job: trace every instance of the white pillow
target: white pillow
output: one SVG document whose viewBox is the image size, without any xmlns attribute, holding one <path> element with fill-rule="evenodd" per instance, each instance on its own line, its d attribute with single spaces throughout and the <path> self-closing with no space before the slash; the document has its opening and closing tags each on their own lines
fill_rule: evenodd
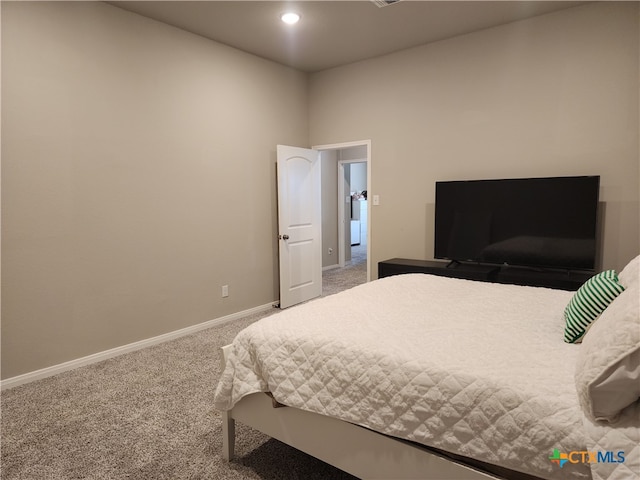
<svg viewBox="0 0 640 480">
<path fill-rule="evenodd" d="M 640 255 L 629 262 L 618 275 L 619 282 L 626 288 L 631 286 L 640 284 Z"/>
<path fill-rule="evenodd" d="M 585 335 L 577 357 L 575 379 L 577 392 L 581 406 L 587 416 L 598 421 L 616 422 L 621 411 L 640 399 L 640 286 L 636 284 L 623 291 L 605 310 Z"/>
</svg>

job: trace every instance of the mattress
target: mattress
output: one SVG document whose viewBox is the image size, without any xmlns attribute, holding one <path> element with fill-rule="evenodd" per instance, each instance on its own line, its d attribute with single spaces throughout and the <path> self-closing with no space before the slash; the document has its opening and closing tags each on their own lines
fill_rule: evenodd
<svg viewBox="0 0 640 480">
<path fill-rule="evenodd" d="M 253 324 L 238 334 L 215 394 L 215 407 L 226 411 L 247 394 L 269 391 L 279 403 L 351 422 L 390 435 L 543 478 L 552 479 L 590 479 L 591 475 L 588 464 L 570 464 L 560 468 L 549 459 L 554 452 L 586 451 L 587 440 L 574 383 L 575 360 L 579 346 L 563 343 L 563 313 L 572 293 L 553 289 L 495 284 L 417 274 L 385 278 L 278 313 Z"/>
</svg>

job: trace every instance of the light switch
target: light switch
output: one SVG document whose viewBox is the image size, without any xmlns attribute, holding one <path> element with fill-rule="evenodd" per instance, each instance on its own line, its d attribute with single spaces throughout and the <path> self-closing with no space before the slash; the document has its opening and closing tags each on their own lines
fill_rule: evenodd
<svg viewBox="0 0 640 480">
<path fill-rule="evenodd" d="M 380 200 L 379 195 L 373 195 L 373 205 L 378 205 L 380 204 Z"/>
</svg>

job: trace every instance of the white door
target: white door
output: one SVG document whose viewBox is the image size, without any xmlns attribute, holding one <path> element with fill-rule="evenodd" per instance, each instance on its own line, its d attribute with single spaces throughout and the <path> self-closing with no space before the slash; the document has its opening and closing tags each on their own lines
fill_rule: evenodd
<svg viewBox="0 0 640 480">
<path fill-rule="evenodd" d="M 278 208 L 280 288 L 280 307 L 285 308 L 322 295 L 321 183 L 321 165 L 319 152 L 315 150 L 279 145 L 277 149 Z"/>
</svg>

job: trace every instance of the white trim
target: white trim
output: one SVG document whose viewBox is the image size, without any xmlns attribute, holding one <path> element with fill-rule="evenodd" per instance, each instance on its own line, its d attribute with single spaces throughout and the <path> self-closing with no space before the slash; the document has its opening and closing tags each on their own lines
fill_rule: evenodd
<svg viewBox="0 0 640 480">
<path fill-rule="evenodd" d="M 371 139 L 366 139 L 368 140 L 353 141 L 340 143 L 319 145 L 312 146 L 312 149 L 319 150 L 332 150 L 348 148 L 354 146 L 358 146 L 367 145 L 369 149 L 371 146 Z"/>
<path fill-rule="evenodd" d="M 322 270 L 323 272 L 329 270 L 340 268 L 340 265 L 338 264 L 334 264 L 332 265 L 326 266 L 322 268 Z"/>
<path fill-rule="evenodd" d="M 346 215 L 345 210 L 346 200 L 347 196 L 344 190 L 345 184 L 344 180 L 345 168 L 345 164 L 367 163 L 367 190 L 370 189 L 368 159 L 363 157 L 362 159 L 342 160 L 338 160 L 337 182 L 338 188 L 338 255 L 339 260 L 338 264 L 340 268 L 344 268 L 346 264 L 346 249 L 350 248 L 345 239 L 347 227 L 344 220 Z M 369 205 L 367 202 L 367 215 L 369 215 Z M 367 228 L 367 235 L 370 233 Z M 367 281 L 371 280 L 367 277 Z"/>
<path fill-rule="evenodd" d="M 344 165 L 338 160 L 337 167 L 338 213 L 337 215 L 338 237 L 338 266 L 343 269 L 345 265 L 345 247 L 346 243 L 345 236 L 345 219 L 344 204 L 346 203 L 344 171 Z"/>
<path fill-rule="evenodd" d="M 263 305 L 184 328 L 118 347 L 48 367 L 0 381 L 0 390 L 8 389 L 81 367 L 85 366 L 148 347 L 169 341 L 206 329 L 224 324 L 252 314 L 272 309 L 278 302 L 274 302 Z"/>
</svg>

